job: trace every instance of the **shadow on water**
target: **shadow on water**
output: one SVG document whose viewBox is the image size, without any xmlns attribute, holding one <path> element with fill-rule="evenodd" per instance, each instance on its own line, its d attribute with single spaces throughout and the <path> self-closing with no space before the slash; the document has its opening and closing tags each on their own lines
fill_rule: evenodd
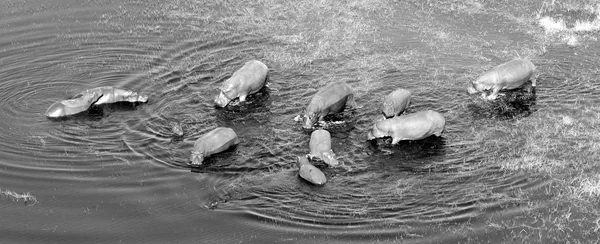
<svg viewBox="0 0 600 244">
<path fill-rule="evenodd" d="M 233 100 L 226 106 L 222 108 L 215 105 L 214 106 L 217 112 L 217 116 L 218 116 L 222 119 L 233 118 L 237 115 L 243 114 L 268 112 L 272 102 L 270 98 L 270 89 L 266 86 L 254 94 L 252 94 L 247 97 L 246 101 L 242 102 L 239 101 L 239 97 Z"/>
<path fill-rule="evenodd" d="M 514 90 L 501 92 L 499 97 L 492 101 L 484 100 L 479 94 L 471 96 L 467 105 L 467 106 L 474 118 L 479 119 L 487 118 L 512 119 L 526 117 L 535 112 L 535 107 L 537 98 L 536 93 L 536 88 L 532 87 L 530 83 L 528 83 L 524 86 Z"/>
<path fill-rule="evenodd" d="M 424 139 L 415 141 L 401 141 L 394 145 L 391 144 L 393 138 L 389 137 L 378 138 L 368 141 L 369 149 L 375 154 L 389 155 L 394 154 L 406 155 L 406 157 L 416 159 L 431 156 L 438 156 L 443 154 L 444 147 L 446 142 L 444 138 L 433 135 Z"/>
</svg>

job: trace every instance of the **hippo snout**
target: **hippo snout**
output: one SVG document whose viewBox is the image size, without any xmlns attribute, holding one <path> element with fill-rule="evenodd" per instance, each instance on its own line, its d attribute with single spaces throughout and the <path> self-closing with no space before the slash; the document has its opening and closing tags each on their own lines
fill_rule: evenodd
<svg viewBox="0 0 600 244">
<path fill-rule="evenodd" d="M 139 94 L 138 98 L 138 102 L 140 102 L 144 103 L 148 101 L 148 97 L 147 95 Z"/>
<path fill-rule="evenodd" d="M 228 105 L 231 100 L 232 99 L 227 98 L 223 92 L 220 92 L 218 96 L 216 97 L 214 101 L 216 105 L 220 107 L 224 107 Z"/>
<path fill-rule="evenodd" d="M 312 129 L 316 121 L 312 119 L 311 119 L 307 116 L 305 115 L 303 119 L 304 121 L 304 123 L 303 128 L 308 129 Z"/>
<path fill-rule="evenodd" d="M 191 165 L 197 166 L 202 165 L 202 163 L 204 158 L 202 154 L 197 152 L 192 152 L 192 154 L 190 160 Z"/>
<path fill-rule="evenodd" d="M 367 137 L 368 140 L 372 140 L 376 138 L 375 137 L 372 132 L 373 131 L 369 131 Z"/>
</svg>

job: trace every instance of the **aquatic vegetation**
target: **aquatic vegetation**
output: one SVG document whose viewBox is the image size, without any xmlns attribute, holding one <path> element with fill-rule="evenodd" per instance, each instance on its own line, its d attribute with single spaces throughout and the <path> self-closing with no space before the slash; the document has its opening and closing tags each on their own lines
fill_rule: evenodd
<svg viewBox="0 0 600 244">
<path fill-rule="evenodd" d="M 580 44 L 580 39 L 589 39 L 596 40 L 591 34 L 600 31 L 600 4 L 593 1 L 569 1 L 571 0 L 557 1 L 544 1 L 537 14 L 538 21 L 539 25 L 544 29 L 546 35 L 552 40 L 557 40 L 570 46 L 576 46 Z"/>
</svg>

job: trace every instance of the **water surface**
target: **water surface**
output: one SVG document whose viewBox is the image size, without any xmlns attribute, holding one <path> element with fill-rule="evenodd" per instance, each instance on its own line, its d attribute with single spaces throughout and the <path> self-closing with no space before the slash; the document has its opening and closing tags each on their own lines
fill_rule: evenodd
<svg viewBox="0 0 600 244">
<path fill-rule="evenodd" d="M 361 54 L 399 55 L 393 63 L 377 63 L 377 55 L 317 59 L 305 65 L 291 66 L 265 54 L 267 50 L 285 50 L 281 36 L 256 35 L 213 28 L 192 11 L 203 8 L 183 1 L 90 1 L 50 0 L 41 4 L 35 1 L 9 1 L 0 8 L 0 158 L 0 189 L 35 195 L 36 205 L 2 195 L 0 234 L 6 242 L 80 243 L 85 242 L 195 242 L 208 243 L 247 242 L 254 243 L 323 241 L 345 243 L 349 241 L 379 241 L 451 242 L 468 237 L 486 241 L 496 238 L 484 227 L 489 218 L 509 219 L 522 213 L 526 205 L 517 199 L 520 194 L 534 192 L 549 183 L 544 177 L 502 170 L 498 165 L 481 163 L 489 157 L 477 144 L 476 130 L 517 122 L 504 117 L 478 116 L 471 108 L 464 87 L 470 79 L 511 57 L 528 56 L 540 69 L 540 83 L 530 112 L 522 116 L 534 116 L 537 110 L 561 110 L 566 102 L 597 103 L 600 96 L 596 85 L 581 77 L 590 77 L 598 60 L 598 43 L 589 43 L 585 50 L 560 46 L 540 48 L 533 35 L 512 19 L 483 11 L 478 14 L 431 11 L 411 3 L 399 4 L 390 18 L 399 24 L 373 23 L 375 36 L 358 36 L 356 47 L 369 47 Z M 323 187 L 311 186 L 297 177 L 296 156 L 308 153 L 309 134 L 294 120 L 320 86 L 343 79 L 356 89 L 359 107 L 346 128 L 332 131 L 333 151 L 348 168 L 323 168 L 329 182 Z M 432 108 L 446 117 L 446 128 L 442 137 L 390 147 L 366 142 L 367 129 L 379 118 L 381 98 L 399 86 L 412 92 L 413 98 L 408 113 Z M 269 87 L 252 99 L 252 104 L 236 109 L 216 109 L 212 103 L 220 83 L 250 59 L 260 59 L 270 67 Z M 126 87 L 149 95 L 149 103 L 106 105 L 66 119 L 48 120 L 43 113 L 55 101 L 67 99 L 83 90 L 100 86 Z M 242 141 L 237 148 L 208 159 L 204 167 L 192 170 L 187 164 L 195 139 L 218 126 L 233 127 Z M 524 143 L 520 138 L 497 131 L 497 137 Z M 178 137 L 171 128 L 175 124 L 181 125 L 184 135 Z M 371 70 L 360 70 L 370 61 L 378 64 Z M 468 231 L 459 228 L 468 224 Z"/>
</svg>

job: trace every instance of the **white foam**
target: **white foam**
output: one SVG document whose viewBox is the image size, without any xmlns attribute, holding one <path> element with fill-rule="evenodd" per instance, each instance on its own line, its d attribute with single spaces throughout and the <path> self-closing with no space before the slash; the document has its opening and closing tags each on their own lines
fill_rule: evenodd
<svg viewBox="0 0 600 244">
<path fill-rule="evenodd" d="M 546 16 L 539 19 L 539 25 L 544 29 L 547 34 L 550 33 L 554 33 L 562 31 L 567 31 L 568 29 L 566 25 L 562 19 L 557 20 L 551 17 Z"/>
</svg>

